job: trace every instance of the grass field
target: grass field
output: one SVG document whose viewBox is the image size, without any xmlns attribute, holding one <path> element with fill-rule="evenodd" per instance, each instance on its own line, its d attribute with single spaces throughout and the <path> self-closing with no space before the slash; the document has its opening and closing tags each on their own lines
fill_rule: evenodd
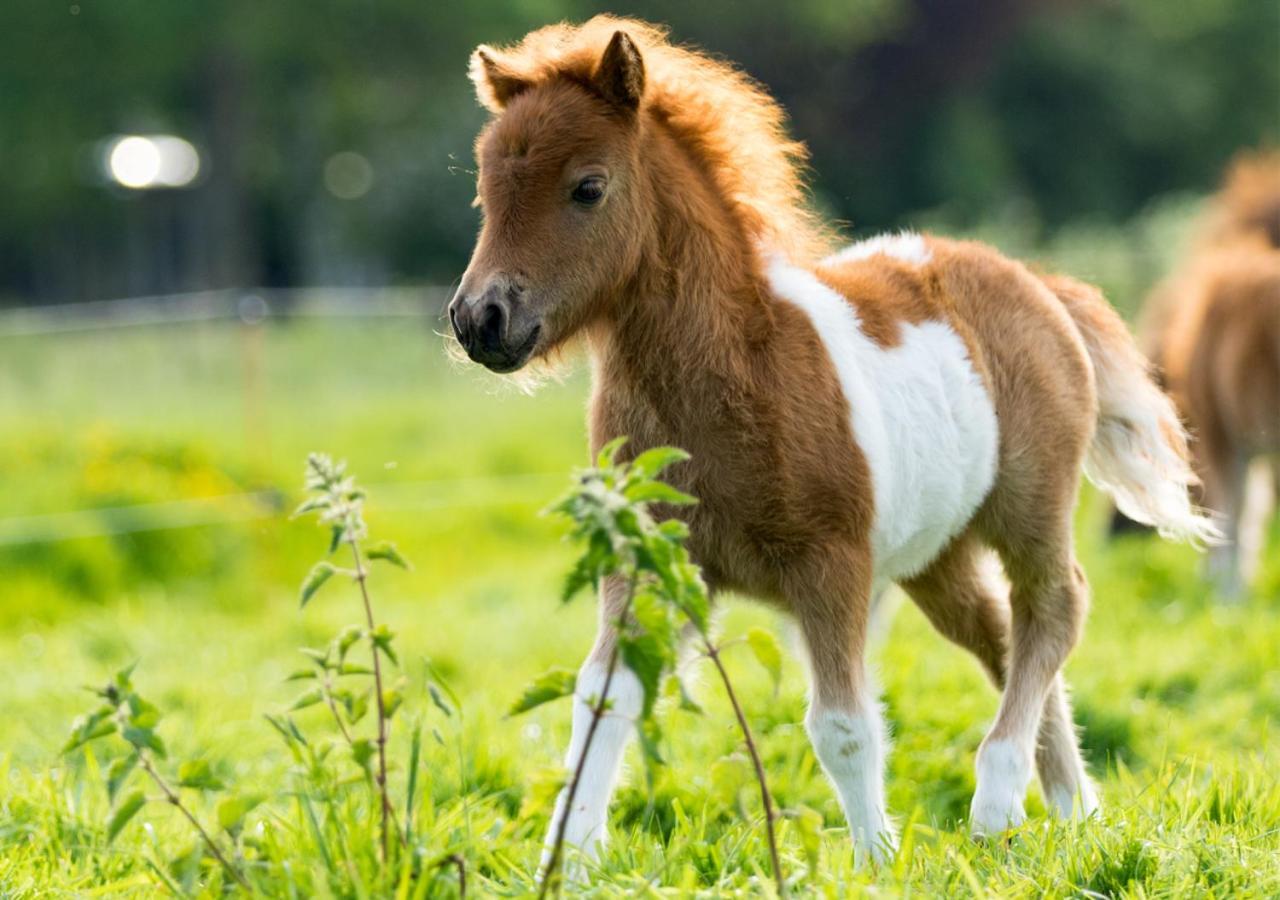
<svg viewBox="0 0 1280 900">
<path fill-rule="evenodd" d="M 592 637 L 595 610 L 588 598 L 560 607 L 557 588 L 571 555 L 560 524 L 537 515 L 585 459 L 581 374 L 528 398 L 446 362 L 428 322 L 375 320 L 274 323 L 255 335 L 225 323 L 0 339 L 0 833 L 0 897 L 219 893 L 219 871 L 170 865 L 194 844 L 177 811 L 151 804 L 109 844 L 101 778 L 108 745 L 60 757 L 71 719 L 91 706 L 83 689 L 136 660 L 136 685 L 167 712 L 159 730 L 178 758 L 204 757 L 229 781 L 270 798 L 251 815 L 245 851 L 257 889 L 270 896 L 364 896 L 377 859 L 373 817 L 359 790 L 332 803 L 321 841 L 294 794 L 289 755 L 262 715 L 284 709 L 298 689 L 282 680 L 303 661 L 297 652 L 358 617 L 354 599 L 335 587 L 299 612 L 296 587 L 327 539 L 311 522 L 287 520 L 300 495 L 302 462 L 310 449 L 345 457 L 370 489 L 368 516 L 374 536 L 394 540 L 417 568 L 379 571 L 372 584 L 381 619 L 395 629 L 409 697 L 393 731 L 393 788 L 404 798 L 411 725 L 422 722 L 426 739 L 414 812 L 424 876 L 402 878 L 387 894 L 446 897 L 457 891 L 453 872 L 428 866 L 449 852 L 463 855 L 473 896 L 528 894 L 569 728 L 565 702 L 510 719 L 503 715 L 528 680 L 552 665 L 576 668 Z M 1104 507 L 1089 493 L 1077 529 L 1095 597 L 1086 637 L 1068 665 L 1089 762 L 1100 783 L 1104 816 L 1085 824 L 1050 824 L 1036 794 L 1029 824 L 1007 842 L 973 844 L 964 831 L 974 752 L 997 701 L 972 661 L 943 643 L 906 603 L 875 655 L 894 736 L 888 796 L 905 834 L 898 859 L 880 871 L 853 871 L 841 814 L 803 735 L 805 674 L 791 657 L 778 693 L 747 653 L 729 650 L 729 669 L 739 685 L 781 809 L 784 869 L 800 896 L 1280 896 L 1280 531 L 1271 530 L 1268 561 L 1248 603 L 1223 607 L 1199 581 L 1194 551 L 1142 538 L 1103 542 Z M 757 801 L 728 708 L 705 671 L 697 691 L 706 715 L 664 710 L 667 762 L 650 789 L 634 755 L 613 810 L 614 841 L 592 884 L 599 895 L 759 894 L 771 889 Z M 770 612 L 731 601 L 721 627 L 729 638 L 758 623 L 790 633 Z M 425 696 L 428 660 L 457 697 L 448 717 Z M 298 720 L 319 733 L 323 716 L 309 709 Z M 192 805 L 207 819 L 211 807 L 191 792 Z"/>
</svg>

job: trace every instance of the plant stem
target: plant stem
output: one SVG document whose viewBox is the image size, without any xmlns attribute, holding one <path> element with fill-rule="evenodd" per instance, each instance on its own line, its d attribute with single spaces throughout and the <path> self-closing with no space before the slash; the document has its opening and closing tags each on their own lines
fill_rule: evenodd
<svg viewBox="0 0 1280 900">
<path fill-rule="evenodd" d="M 322 686 L 322 690 L 325 700 L 342 735 L 349 746 L 354 746 L 354 742 L 353 738 L 341 717 L 334 701 L 331 690 L 331 683 L 326 671 L 324 681 Z"/>
<path fill-rule="evenodd" d="M 543 900 L 556 878 L 557 870 L 574 801 L 593 739 L 604 715 L 610 689 L 619 659 L 619 641 L 615 638 L 600 694 L 592 711 L 592 716 L 572 778 L 568 786 L 564 809 L 557 827 L 552 849 L 538 894 L 539 900 Z M 635 592 L 637 576 L 633 574 L 629 585 L 628 594 L 620 615 L 619 628 L 624 626 Z"/>
<path fill-rule="evenodd" d="M 389 823 L 390 801 L 388 796 L 386 755 L 387 733 L 387 719 L 385 710 L 379 648 L 374 635 L 375 625 L 370 597 L 367 588 L 367 573 L 356 540 L 351 538 L 350 542 L 355 566 L 355 578 L 360 588 L 365 610 L 373 661 L 378 729 L 377 744 L 379 761 L 377 779 L 381 804 L 381 858 L 385 866 L 389 850 Z"/>
<path fill-rule="evenodd" d="M 780 896 L 785 897 L 787 893 L 786 886 L 782 873 L 774 825 L 774 815 L 770 794 L 767 787 L 763 766 L 749 727 L 719 654 L 719 651 L 704 634 L 703 639 L 707 654 L 716 666 L 741 729 L 750 756 L 753 764 L 760 791 L 765 814 L 766 831 L 773 872 Z"/>
<path fill-rule="evenodd" d="M 460 854 L 449 854 L 435 864 L 436 869 L 451 865 L 456 868 L 459 880 L 459 900 L 465 900 L 467 887 L 466 870 L 466 865 L 464 857 Z"/>
<path fill-rule="evenodd" d="M 162 792 L 169 803 L 177 808 L 191 823 L 217 860 L 229 875 L 246 890 L 251 890 L 251 886 L 242 874 L 229 861 L 223 854 L 216 843 L 193 814 L 181 801 L 180 797 L 157 772 L 146 753 L 140 747 L 137 751 L 140 765 Z"/>
</svg>

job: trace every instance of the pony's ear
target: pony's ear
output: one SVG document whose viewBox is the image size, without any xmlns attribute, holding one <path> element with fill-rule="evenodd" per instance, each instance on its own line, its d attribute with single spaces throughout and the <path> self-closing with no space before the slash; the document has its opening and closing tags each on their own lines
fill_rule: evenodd
<svg viewBox="0 0 1280 900">
<path fill-rule="evenodd" d="M 624 31 L 615 31 L 604 53 L 593 77 L 593 83 L 597 91 L 610 103 L 626 111 L 633 111 L 638 108 L 643 93 L 645 80 L 644 65 L 639 49 Z"/>
<path fill-rule="evenodd" d="M 493 112 L 501 112 L 513 98 L 531 86 L 531 82 L 514 71 L 493 49 L 486 45 L 480 45 L 472 54 L 469 67 L 469 76 L 475 87 L 479 101 L 486 108 Z"/>
</svg>

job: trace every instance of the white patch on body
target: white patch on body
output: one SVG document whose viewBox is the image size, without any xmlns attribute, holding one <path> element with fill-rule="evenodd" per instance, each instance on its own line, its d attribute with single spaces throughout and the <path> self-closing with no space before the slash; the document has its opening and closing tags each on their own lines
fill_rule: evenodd
<svg viewBox="0 0 1280 900">
<path fill-rule="evenodd" d="M 853 435 L 870 468 L 874 500 L 873 550 L 876 579 L 889 581 L 908 577 L 921 571 L 969 521 L 994 483 L 998 449 L 998 427 L 991 399 L 958 334 L 944 322 L 900 323 L 902 342 L 888 350 L 880 347 L 862 331 L 853 305 L 810 272 L 775 257 L 767 271 L 775 295 L 799 307 L 809 316 L 832 362 L 850 410 Z"/>
<path fill-rule="evenodd" d="M 623 755 L 642 709 L 643 688 L 633 672 L 619 661 L 609 688 L 610 704 L 597 727 L 575 796 L 566 831 L 566 846 L 579 848 L 588 859 L 595 860 L 607 840 L 607 818 L 609 802 L 620 771 Z M 575 691 L 571 740 L 564 766 L 570 775 L 576 770 L 595 707 L 604 685 L 606 670 L 605 665 L 589 660 L 579 672 Z M 565 811 L 568 790 L 567 785 L 558 798 L 542 856 L 540 871 L 545 872 L 554 839 Z M 570 864 L 566 869 L 571 881 L 581 881 L 581 872 Z"/>
<path fill-rule="evenodd" d="M 823 260 L 824 265 L 835 265 L 846 262 L 865 259 L 878 254 L 882 254 L 906 262 L 921 266 L 927 264 L 932 258 L 931 252 L 923 237 L 916 232 L 905 231 L 895 234 L 883 234 L 856 242 L 829 256 Z"/>
<path fill-rule="evenodd" d="M 1031 776 L 1031 753 L 1009 740 L 992 740 L 984 743 L 979 751 L 976 768 L 977 784 L 970 811 L 970 826 L 973 833 L 980 836 L 996 835 L 1022 824 L 1026 819 L 1023 802 Z"/>
<path fill-rule="evenodd" d="M 822 767 L 835 786 L 858 854 L 868 854 L 878 864 L 891 858 L 896 842 L 893 826 L 886 814 L 883 784 L 887 742 L 878 708 L 875 704 L 866 704 L 872 713 L 859 714 L 811 708 L 805 723 L 816 755 Z"/>
</svg>

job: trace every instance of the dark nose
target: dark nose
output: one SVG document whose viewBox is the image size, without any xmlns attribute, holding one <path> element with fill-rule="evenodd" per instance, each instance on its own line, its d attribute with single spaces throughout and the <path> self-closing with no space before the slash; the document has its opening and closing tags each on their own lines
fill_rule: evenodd
<svg viewBox="0 0 1280 900">
<path fill-rule="evenodd" d="M 513 306 L 519 294 L 519 286 L 509 279 L 500 276 L 492 279 L 478 295 L 467 295 L 461 289 L 448 307 L 451 324 L 458 339 L 474 358 L 477 354 L 486 355 L 505 351 Z"/>
</svg>

